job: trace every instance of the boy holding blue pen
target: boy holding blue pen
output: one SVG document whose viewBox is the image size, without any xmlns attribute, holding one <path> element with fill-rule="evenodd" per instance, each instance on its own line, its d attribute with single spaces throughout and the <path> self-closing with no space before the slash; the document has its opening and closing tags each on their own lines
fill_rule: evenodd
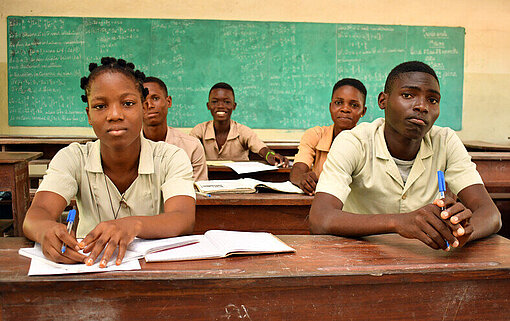
<svg viewBox="0 0 510 321">
<path fill-rule="evenodd" d="M 500 213 L 488 194 L 478 173 L 461 141 L 451 129 L 432 126 L 439 115 L 440 90 L 438 77 L 432 68 L 421 62 L 414 61 L 398 64 L 388 75 L 384 90 L 378 97 L 379 107 L 385 111 L 385 118 L 361 124 L 350 131 L 341 132 L 333 143 L 318 183 L 310 214 L 311 232 L 347 236 L 361 236 L 388 233 L 398 233 L 404 237 L 417 239 L 434 249 L 450 250 L 450 246 L 459 247 L 469 241 L 497 232 L 501 226 Z M 438 199 L 438 170 L 443 171 L 448 188 L 459 197 L 460 203 L 449 197 Z"/>
</svg>

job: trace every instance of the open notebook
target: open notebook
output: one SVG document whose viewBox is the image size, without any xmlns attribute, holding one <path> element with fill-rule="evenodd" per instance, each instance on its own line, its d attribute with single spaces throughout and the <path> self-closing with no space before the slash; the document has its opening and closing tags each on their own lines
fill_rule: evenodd
<svg viewBox="0 0 510 321">
<path fill-rule="evenodd" d="M 136 238 L 128 247 L 121 265 L 117 266 L 115 263 L 117 256 L 117 249 L 114 253 L 107 264 L 107 268 L 100 268 L 99 263 L 102 253 L 98 257 L 96 261 L 92 266 L 88 266 L 84 263 L 68 264 L 57 263 L 50 260 L 45 257 L 42 251 L 41 245 L 37 243 L 31 248 L 19 248 L 19 254 L 28 257 L 32 259 L 28 275 L 50 275 L 61 274 L 84 273 L 113 271 L 124 270 L 132 270 L 141 269 L 138 260 L 148 254 L 159 251 L 187 245 L 199 242 L 200 240 L 199 236 L 181 236 L 162 239 L 149 240 Z"/>
<path fill-rule="evenodd" d="M 200 236 L 200 242 L 193 244 L 181 247 L 149 254 L 144 257 L 147 262 L 175 261 L 222 258 L 230 255 L 239 254 L 253 254 L 274 253 L 295 252 L 295 250 L 270 233 L 262 232 L 245 232 L 218 230 L 211 230 Z"/>
<path fill-rule="evenodd" d="M 264 189 L 269 189 L 269 190 L 287 193 L 304 193 L 301 189 L 294 185 L 290 181 L 282 182 L 265 182 L 250 178 L 240 178 L 242 179 L 230 180 L 217 180 L 201 181 L 195 182 L 195 185 L 200 192 L 209 194 L 220 193 L 255 193 L 259 190 Z"/>
</svg>

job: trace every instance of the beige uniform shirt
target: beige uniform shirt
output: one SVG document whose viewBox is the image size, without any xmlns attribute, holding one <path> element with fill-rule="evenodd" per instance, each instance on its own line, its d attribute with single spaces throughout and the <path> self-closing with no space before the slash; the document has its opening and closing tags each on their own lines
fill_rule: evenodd
<svg viewBox="0 0 510 321">
<path fill-rule="evenodd" d="M 38 191 L 49 191 L 59 194 L 69 203 L 72 197 L 76 196 L 79 215 L 79 221 L 77 229 L 77 237 L 81 238 L 86 236 L 100 222 L 114 219 L 114 213 L 120 218 L 130 216 L 148 216 L 157 215 L 164 212 L 164 202 L 174 196 L 183 195 L 195 197 L 192 175 L 192 169 L 187 155 L 182 149 L 164 142 L 153 142 L 142 137 L 138 176 L 122 196 L 113 183 L 103 172 L 100 153 L 100 141 L 90 142 L 84 145 L 73 143 L 59 151 L 52 160 L 40 186 Z"/>
<path fill-rule="evenodd" d="M 194 181 L 198 181 L 207 180 L 208 178 L 206 159 L 204 149 L 202 145 L 198 139 L 184 133 L 179 130 L 174 128 L 168 127 L 167 134 L 164 142 L 175 145 L 183 149 L 187 153 L 192 165 L 193 169 L 193 177 Z"/>
<path fill-rule="evenodd" d="M 226 160 L 245 161 L 249 160 L 249 151 L 251 150 L 253 153 L 258 154 L 260 150 L 266 146 L 257 136 L 253 130 L 246 126 L 231 120 L 230 123 L 230 130 L 226 141 L 220 150 L 217 144 L 213 125 L 213 121 L 208 121 L 195 126 L 189 134 L 199 139 L 202 143 L 204 147 L 207 160 Z"/>
<path fill-rule="evenodd" d="M 326 161 L 315 192 L 325 192 L 333 195 L 343 202 L 345 211 L 362 214 L 395 213 L 403 213 L 415 210 L 433 202 L 439 196 L 438 187 L 437 170 L 444 171 L 446 184 L 455 195 L 468 186 L 483 183 L 463 144 L 453 130 L 436 126 L 432 127 L 422 140 L 420 148 L 410 172 L 407 181 L 404 185 L 401 175 L 387 147 L 384 136 L 385 121 L 381 118 L 371 123 L 363 123 L 348 131 L 341 132 L 334 141 Z"/>
<path fill-rule="evenodd" d="M 329 152 L 332 141 L 333 141 L 334 125 L 328 126 L 317 126 L 306 130 L 302 137 L 298 148 L 298 152 L 295 157 L 294 164 L 300 162 L 305 164 L 319 177 L 323 169 L 323 165 Z"/>
</svg>

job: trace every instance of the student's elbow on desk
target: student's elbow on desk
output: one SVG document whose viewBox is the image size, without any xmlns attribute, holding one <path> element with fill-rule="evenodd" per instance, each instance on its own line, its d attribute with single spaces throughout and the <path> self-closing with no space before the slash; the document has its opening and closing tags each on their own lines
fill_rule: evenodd
<svg viewBox="0 0 510 321">
<path fill-rule="evenodd" d="M 309 226 L 311 234 L 331 234 L 334 215 L 335 210 L 341 210 L 342 206 L 343 206 L 342 202 L 335 197 L 326 193 L 318 192 L 315 197 L 312 204 L 309 216 Z"/>
</svg>

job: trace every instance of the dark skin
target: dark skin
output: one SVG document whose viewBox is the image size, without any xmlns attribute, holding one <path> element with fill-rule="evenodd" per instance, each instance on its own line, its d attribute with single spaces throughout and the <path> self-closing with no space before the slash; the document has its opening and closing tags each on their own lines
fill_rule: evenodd
<svg viewBox="0 0 510 321">
<path fill-rule="evenodd" d="M 144 104 L 143 132 L 145 137 L 154 141 L 165 141 L 168 129 L 167 124 L 167 118 L 168 110 L 172 105 L 172 100 L 171 96 L 166 95 L 165 91 L 157 82 L 148 82 L 144 83 L 144 87 L 148 89 L 149 93 Z"/>
<path fill-rule="evenodd" d="M 229 89 L 217 88 L 211 91 L 207 105 L 207 107 L 213 117 L 214 131 L 215 131 L 216 141 L 219 151 L 227 140 L 230 129 L 230 122 L 231 116 L 237 105 L 235 101 L 233 93 Z M 289 162 L 287 158 L 271 150 L 267 147 L 262 147 L 258 153 L 264 160 L 271 165 L 276 165 L 284 167 L 289 167 Z"/>
<path fill-rule="evenodd" d="M 447 196 L 444 200 L 437 200 L 409 213 L 363 214 L 356 214 L 343 211 L 343 202 L 328 193 L 317 193 L 313 202 L 310 214 L 310 225 L 312 233 L 331 234 L 356 237 L 376 234 L 397 233 L 404 237 L 417 239 L 432 248 L 449 250 L 445 240 L 455 247 L 463 246 L 466 242 L 487 236 L 498 231 L 501 226 L 501 215 L 483 185 L 475 184 L 465 188 L 458 193 L 461 203 Z M 420 72 L 408 72 L 400 75 L 394 83 L 390 92 L 382 92 L 378 99 L 379 107 L 385 111 L 386 124 L 384 134 L 388 149 L 393 156 L 405 160 L 414 159 L 419 151 L 421 140 L 430 129 L 439 115 L 439 85 L 433 76 Z M 440 206 L 445 206 L 447 210 L 441 211 Z"/>
<path fill-rule="evenodd" d="M 367 98 L 356 88 L 348 85 L 344 85 L 336 89 L 332 95 L 332 99 L 329 105 L 330 112 L 334 125 L 333 140 L 342 131 L 352 129 L 366 112 L 365 99 Z M 290 175 L 290 181 L 295 185 L 299 187 L 309 195 L 314 195 L 318 179 L 317 175 L 306 163 L 298 162 L 293 165 Z"/>
<path fill-rule="evenodd" d="M 186 196 L 174 196 L 165 201 L 163 213 L 153 216 L 132 216 L 99 223 L 79 244 L 74 235 L 67 234 L 66 225 L 56 222 L 67 205 L 65 199 L 57 193 L 42 190 L 36 194 L 26 216 L 23 227 L 26 236 L 42 245 L 44 255 L 53 261 L 63 263 L 76 263 L 81 262 L 92 265 L 104 249 L 99 266 L 104 268 L 116 249 L 118 249 L 116 264 L 121 264 L 128 245 L 135 237 L 146 238 L 164 238 L 192 232 L 194 223 L 195 203 L 193 198 Z M 138 176 L 138 167 L 141 145 L 140 134 L 143 114 L 142 107 L 143 98 L 134 80 L 118 72 L 106 72 L 97 76 L 90 85 L 87 111 L 88 119 L 101 143 L 101 159 L 104 172 L 115 185 L 120 193 L 125 192 Z M 65 253 L 61 254 L 62 243 L 68 244 L 68 249 Z M 78 253 L 81 248 L 88 256 Z"/>
</svg>

